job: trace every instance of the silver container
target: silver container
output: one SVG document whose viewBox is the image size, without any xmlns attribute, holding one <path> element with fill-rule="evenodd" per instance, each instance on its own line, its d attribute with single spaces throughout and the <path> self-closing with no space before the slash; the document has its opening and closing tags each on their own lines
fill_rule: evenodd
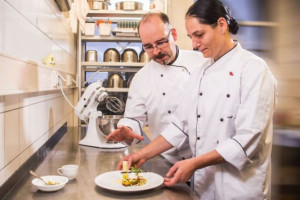
<svg viewBox="0 0 300 200">
<path fill-rule="evenodd" d="M 138 56 L 135 50 L 133 49 L 125 49 L 123 53 L 122 54 L 122 62 L 138 62 Z"/>
<path fill-rule="evenodd" d="M 117 49 L 111 48 L 107 49 L 104 53 L 104 62 L 120 62 L 120 55 Z"/>
<path fill-rule="evenodd" d="M 127 82 L 127 87 L 129 88 L 131 84 L 133 78 L 135 74 L 131 75 Z"/>
<path fill-rule="evenodd" d="M 110 0 L 94 0 L 92 3 L 92 9 L 95 10 L 108 10 L 108 5 L 110 5 Z"/>
<path fill-rule="evenodd" d="M 104 115 L 100 117 L 98 117 L 98 124 L 101 131 L 106 137 L 108 135 L 117 128 L 117 124 L 119 120 L 124 116 L 121 115 Z"/>
<path fill-rule="evenodd" d="M 139 2 L 131 1 L 122 1 L 124 2 L 120 2 L 116 3 L 116 10 L 122 10 L 129 11 L 142 10 L 143 4 Z"/>
<path fill-rule="evenodd" d="M 95 50 L 89 50 L 86 52 L 86 56 L 85 61 L 90 62 L 97 62 L 97 51 Z"/>
<path fill-rule="evenodd" d="M 146 63 L 150 61 L 151 59 L 151 57 L 143 50 L 142 50 L 139 56 L 139 62 L 144 63 Z"/>
<path fill-rule="evenodd" d="M 107 85 L 108 88 L 123 88 L 124 86 L 124 81 L 121 75 L 116 73 L 114 74 L 113 74 L 109 77 Z"/>
</svg>

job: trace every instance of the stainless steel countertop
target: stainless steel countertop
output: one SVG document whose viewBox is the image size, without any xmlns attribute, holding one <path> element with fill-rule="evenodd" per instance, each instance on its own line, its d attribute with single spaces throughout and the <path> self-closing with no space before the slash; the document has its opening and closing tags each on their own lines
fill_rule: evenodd
<svg viewBox="0 0 300 200">
<path fill-rule="evenodd" d="M 40 175 L 58 175 L 56 171 L 61 165 L 79 163 L 79 171 L 76 179 L 71 181 L 61 190 L 54 192 L 43 192 L 36 189 L 31 183 L 31 180 L 35 178 L 29 175 L 20 181 L 17 185 L 4 199 L 14 199 L 21 200 L 37 199 L 45 200 L 49 199 L 64 200 L 82 200 L 87 199 L 91 200 L 98 199 L 104 200 L 109 199 L 141 199 L 174 200 L 178 199 L 183 200 L 187 200 L 198 199 L 192 191 L 185 183 L 179 184 L 171 188 L 164 187 L 142 192 L 134 193 L 118 193 L 102 189 L 95 184 L 94 180 L 96 176 L 103 173 L 116 170 L 116 167 L 121 158 L 128 153 L 137 151 L 143 147 L 147 142 L 143 142 L 135 146 L 112 152 L 109 152 L 96 148 L 78 145 L 80 136 L 83 129 L 75 127 L 69 127 L 67 132 L 58 143 L 48 154 L 38 167 L 34 170 Z M 170 167 L 170 164 L 160 156 L 158 156 L 145 163 L 142 169 L 151 171 L 164 176 Z"/>
</svg>

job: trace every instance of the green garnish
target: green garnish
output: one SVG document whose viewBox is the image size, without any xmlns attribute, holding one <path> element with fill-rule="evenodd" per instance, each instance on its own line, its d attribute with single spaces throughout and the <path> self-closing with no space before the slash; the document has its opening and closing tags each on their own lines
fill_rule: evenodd
<svg viewBox="0 0 300 200">
<path fill-rule="evenodd" d="M 142 170 L 140 168 L 130 167 L 130 171 L 134 172 L 138 177 L 138 174 L 142 172 Z"/>
</svg>

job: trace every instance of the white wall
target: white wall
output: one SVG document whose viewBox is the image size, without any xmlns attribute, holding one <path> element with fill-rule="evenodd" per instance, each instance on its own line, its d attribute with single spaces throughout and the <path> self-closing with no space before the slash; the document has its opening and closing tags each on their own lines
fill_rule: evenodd
<svg viewBox="0 0 300 200">
<path fill-rule="evenodd" d="M 192 44 L 191 40 L 187 35 L 187 33 L 185 27 L 185 14 L 190 6 L 192 5 L 194 1 L 192 0 L 168 0 L 168 6 L 167 13 L 169 17 L 171 25 L 177 30 L 177 35 L 178 37 L 176 43 L 179 47 L 181 49 L 185 49 L 192 50 Z"/>
<path fill-rule="evenodd" d="M 76 76 L 76 37 L 70 30 L 66 21 L 53 0 L 0 0 L 0 186 L 35 152 L 66 122 L 71 126 L 74 120 L 73 109 L 64 99 L 60 90 L 51 87 L 51 73 L 54 69 L 64 76 L 70 74 L 74 80 Z M 53 68 L 42 64 L 43 58 L 49 54 L 54 55 L 56 64 Z M 68 88 L 64 85 L 64 90 L 71 102 L 74 102 L 74 89 Z"/>
</svg>

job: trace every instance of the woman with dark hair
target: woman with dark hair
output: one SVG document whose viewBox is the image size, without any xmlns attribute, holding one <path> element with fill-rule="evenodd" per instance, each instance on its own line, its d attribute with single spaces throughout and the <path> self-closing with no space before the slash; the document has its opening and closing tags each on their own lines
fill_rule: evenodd
<svg viewBox="0 0 300 200">
<path fill-rule="evenodd" d="M 273 129 L 272 122 L 276 98 L 276 88 L 277 82 L 265 62 L 260 58 L 246 50 L 237 42 L 232 39 L 231 34 L 236 34 L 238 30 L 238 25 L 236 21 L 226 10 L 222 2 L 218 0 L 198 0 L 189 9 L 186 14 L 186 27 L 188 36 L 192 39 L 193 48 L 200 50 L 206 59 L 202 67 L 192 73 L 186 91 L 185 98 L 176 112 L 176 116 L 159 137 L 139 152 L 123 158 L 123 160 L 128 160 L 130 165 L 135 163 L 139 166 L 149 159 L 161 152 L 173 147 L 179 148 L 188 140 L 193 154 L 192 158 L 175 163 L 166 175 L 164 184 L 169 187 L 179 182 L 185 182 L 191 178 L 192 187 L 198 194 L 200 199 L 207 200 L 218 199 L 227 200 L 240 199 L 246 200 L 270 199 L 271 153 Z"/>
</svg>

